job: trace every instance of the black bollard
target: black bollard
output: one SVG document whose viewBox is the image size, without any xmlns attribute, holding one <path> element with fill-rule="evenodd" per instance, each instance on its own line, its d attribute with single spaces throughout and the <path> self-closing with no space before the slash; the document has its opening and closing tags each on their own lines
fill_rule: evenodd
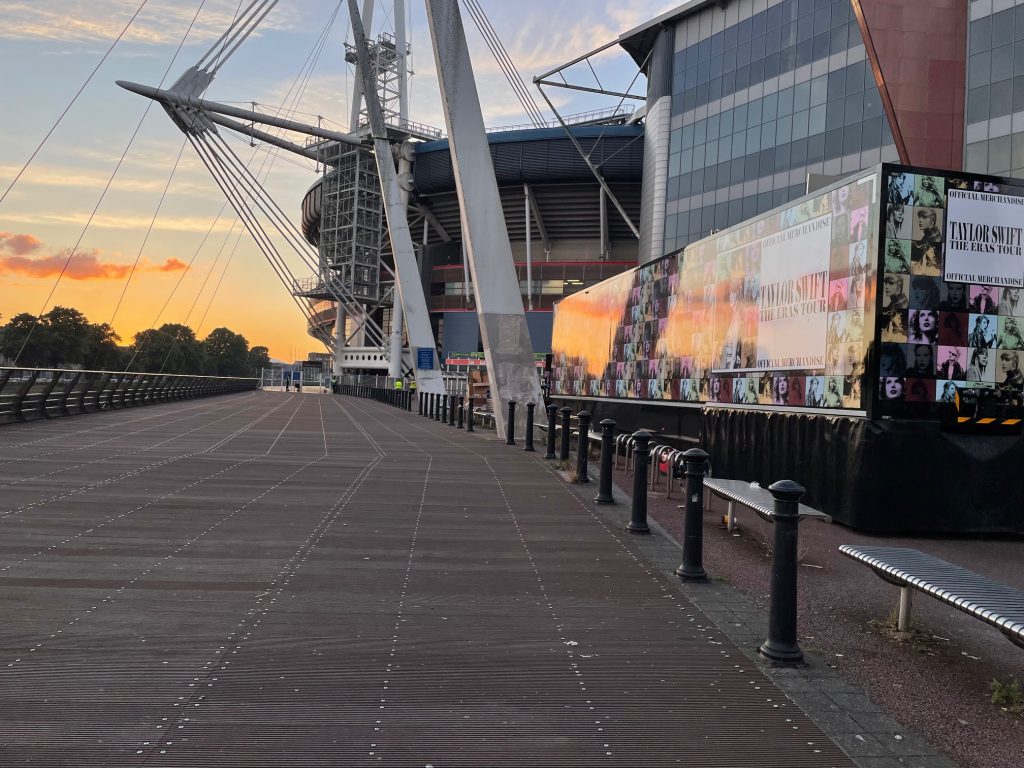
<svg viewBox="0 0 1024 768">
<path fill-rule="evenodd" d="M 506 426 L 506 445 L 515 445 L 515 416 L 516 400 L 508 400 L 508 410 Z"/>
<path fill-rule="evenodd" d="M 634 445 L 634 479 L 632 500 L 631 521 L 626 527 L 627 532 L 635 534 L 650 534 L 650 529 L 647 522 L 647 471 L 649 456 L 649 444 L 652 434 L 643 430 L 633 433 Z"/>
<path fill-rule="evenodd" d="M 759 654 L 775 663 L 798 664 L 803 661 L 803 654 L 797 642 L 798 529 L 799 521 L 799 501 L 805 492 L 803 487 L 791 480 L 780 480 L 768 488 L 774 498 L 772 521 L 774 527 L 768 638 L 759 648 Z"/>
<path fill-rule="evenodd" d="M 586 411 L 582 411 L 577 415 L 579 424 L 578 428 L 577 449 L 577 466 L 576 471 L 578 484 L 584 484 L 589 483 L 588 469 L 589 449 L 589 427 L 591 419 L 591 414 Z"/>
<path fill-rule="evenodd" d="M 562 407 L 560 411 L 562 418 L 561 422 L 562 430 L 561 434 L 559 458 L 562 461 L 568 461 L 570 454 L 571 420 L 572 409 L 568 407 Z"/>
<path fill-rule="evenodd" d="M 464 419 L 465 411 L 464 400 L 464 396 L 460 395 L 458 398 L 458 416 L 457 429 L 464 429 Z"/>
<path fill-rule="evenodd" d="M 529 452 L 534 452 L 534 417 L 535 403 L 527 403 L 526 431 L 525 432 L 525 444 L 524 451 Z"/>
<path fill-rule="evenodd" d="M 428 418 L 433 418 L 434 398 L 434 393 L 427 393 L 427 403 L 426 414 Z"/>
<path fill-rule="evenodd" d="M 556 430 L 557 415 L 558 409 L 556 405 L 552 404 L 547 406 L 548 424 L 546 439 L 546 451 L 544 459 L 554 459 L 556 455 L 555 452 Z"/>
<path fill-rule="evenodd" d="M 614 438 L 614 433 L 616 422 L 610 419 L 606 419 L 599 423 L 602 429 L 601 444 L 601 457 L 599 487 L 599 492 L 594 501 L 599 504 L 615 504 L 612 492 L 613 468 L 613 453 L 615 449 Z"/>
<path fill-rule="evenodd" d="M 455 427 L 456 409 L 456 401 L 457 399 L 455 395 L 449 395 L 449 416 L 448 425 Z"/>
<path fill-rule="evenodd" d="M 421 416 L 423 415 L 423 401 L 422 397 L 418 397 L 417 400 L 418 411 L 418 415 Z"/>
<path fill-rule="evenodd" d="M 470 395 L 468 398 L 468 414 L 466 432 L 474 432 L 474 418 L 473 414 L 474 396 Z"/>
<path fill-rule="evenodd" d="M 445 399 L 444 393 L 437 393 L 437 401 L 435 409 L 435 421 L 441 421 L 443 403 Z"/>
<path fill-rule="evenodd" d="M 708 456 L 706 452 L 698 448 L 691 448 L 684 453 L 686 482 L 685 488 L 683 558 L 682 563 L 676 570 L 676 574 L 685 581 L 707 581 L 708 577 L 702 564 L 703 536 L 703 505 L 704 499 L 703 482 Z"/>
</svg>

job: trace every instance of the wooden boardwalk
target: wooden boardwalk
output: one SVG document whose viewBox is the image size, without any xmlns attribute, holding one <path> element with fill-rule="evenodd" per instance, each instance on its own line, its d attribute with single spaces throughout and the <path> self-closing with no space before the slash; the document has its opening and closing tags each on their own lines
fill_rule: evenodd
<svg viewBox="0 0 1024 768">
<path fill-rule="evenodd" d="M 366 400 L 325 395 L 259 392 L 13 426 L 0 430 L 0 766 L 102 766 L 656 766 L 793 768 L 853 765 L 783 694 L 684 598 L 671 577 L 651 567 L 624 534 L 579 494 L 535 454 Z"/>
</svg>

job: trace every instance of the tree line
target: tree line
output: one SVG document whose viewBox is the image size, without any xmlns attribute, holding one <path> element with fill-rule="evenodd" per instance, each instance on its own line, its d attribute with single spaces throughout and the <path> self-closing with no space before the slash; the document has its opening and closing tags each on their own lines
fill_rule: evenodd
<svg viewBox="0 0 1024 768">
<path fill-rule="evenodd" d="M 198 339 L 194 330 L 186 325 L 171 323 L 136 333 L 130 346 L 120 346 L 121 338 L 108 323 L 91 323 L 84 314 L 73 308 L 57 306 L 39 317 L 27 313 L 16 314 L 5 324 L 0 324 L 0 361 L 11 363 L 17 358 L 19 366 L 41 368 L 77 368 L 101 370 L 244 377 L 259 376 L 260 369 L 271 365 L 268 348 L 264 346 L 250 347 L 245 337 L 224 327 L 214 329 L 203 339 Z"/>
</svg>

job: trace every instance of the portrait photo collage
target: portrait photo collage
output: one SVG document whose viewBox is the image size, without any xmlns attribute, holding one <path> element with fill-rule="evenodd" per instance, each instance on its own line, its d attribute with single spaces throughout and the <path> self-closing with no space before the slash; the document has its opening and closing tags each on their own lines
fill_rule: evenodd
<svg viewBox="0 0 1024 768">
<path fill-rule="evenodd" d="M 878 394 L 883 413 L 909 413 L 922 409 L 914 403 L 954 403 L 957 388 L 990 387 L 1020 389 L 1024 384 L 1020 361 L 1024 350 L 1024 304 L 1020 288 L 964 282 L 946 282 L 944 273 L 947 196 L 950 189 L 972 190 L 1020 197 L 1024 188 L 924 173 L 890 172 L 885 180 L 886 196 L 882 264 L 883 273 L 879 310 L 880 345 Z"/>
<path fill-rule="evenodd" d="M 878 242 L 870 197 L 873 185 L 855 181 L 691 246 L 682 252 L 634 269 L 630 285 L 613 278 L 556 304 L 553 340 L 554 363 L 553 394 L 685 402 L 859 410 L 865 408 L 866 347 L 872 342 L 877 275 L 870 242 Z M 800 297 L 770 315 L 763 307 L 761 282 L 781 270 L 761 261 L 785 262 L 813 236 L 816 264 L 803 268 L 800 277 L 785 276 L 776 282 Z M 775 326 L 775 335 L 797 336 L 783 342 L 800 353 L 767 358 L 765 333 L 778 316 L 797 324 L 797 333 L 781 334 L 788 326 Z M 605 330 L 601 318 L 621 318 Z M 598 341 L 607 333 L 607 347 Z"/>
</svg>

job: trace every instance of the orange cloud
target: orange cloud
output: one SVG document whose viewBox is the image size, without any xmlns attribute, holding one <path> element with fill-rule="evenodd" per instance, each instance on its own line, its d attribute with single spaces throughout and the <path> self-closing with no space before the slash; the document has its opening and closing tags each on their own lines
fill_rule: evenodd
<svg viewBox="0 0 1024 768">
<path fill-rule="evenodd" d="M 16 255 L 23 255 L 34 251 L 42 246 L 42 242 L 33 236 L 28 234 L 17 234 L 0 231 L 0 251 L 8 251 Z"/>
<path fill-rule="evenodd" d="M 32 235 L 0 232 L 0 272 L 35 278 L 44 278 L 59 275 L 64 269 L 64 276 L 74 280 L 119 279 L 127 277 L 133 266 L 102 260 L 100 250 L 79 251 L 68 261 L 70 249 L 65 249 L 49 255 L 28 255 L 40 249 L 43 243 Z M 135 271 L 164 272 L 177 272 L 187 269 L 187 265 L 178 259 L 170 258 L 159 265 L 143 260 Z"/>
</svg>

